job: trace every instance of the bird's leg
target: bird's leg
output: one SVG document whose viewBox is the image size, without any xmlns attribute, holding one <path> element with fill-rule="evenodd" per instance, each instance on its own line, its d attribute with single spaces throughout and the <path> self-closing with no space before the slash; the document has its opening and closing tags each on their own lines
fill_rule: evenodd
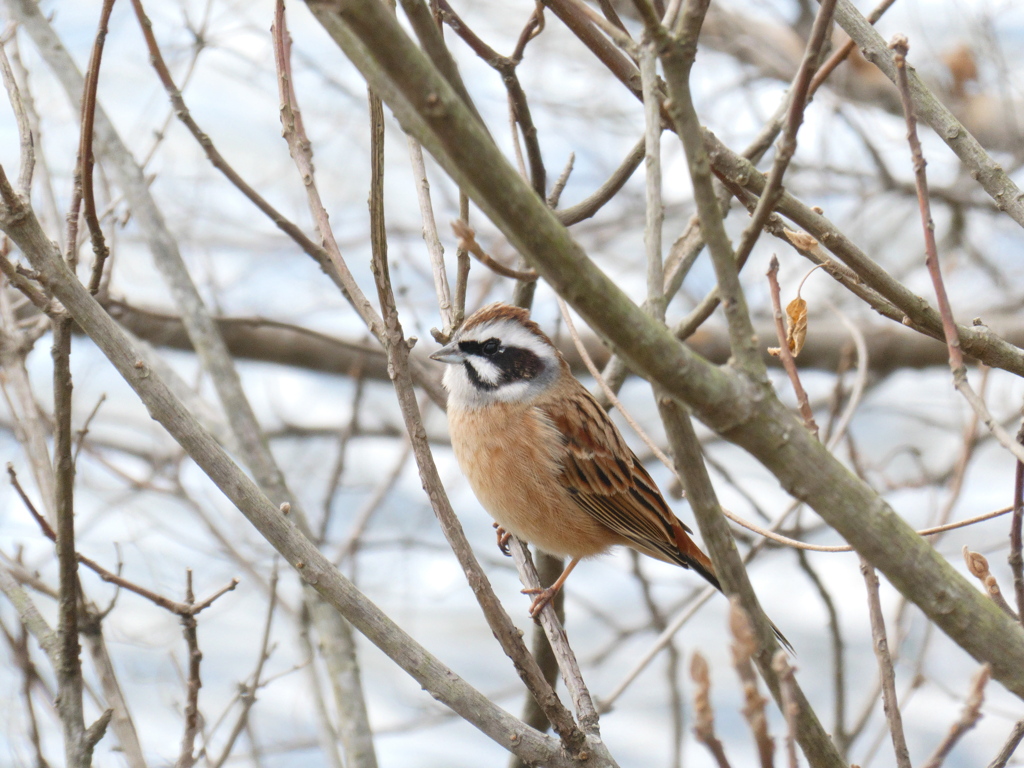
<svg viewBox="0 0 1024 768">
<path fill-rule="evenodd" d="M 500 550 L 506 557 L 510 557 L 511 553 L 509 549 L 509 542 L 512 538 L 512 534 L 508 532 L 496 522 L 491 525 L 496 529 L 497 539 L 497 543 Z"/>
<path fill-rule="evenodd" d="M 551 601 L 562 587 L 570 574 L 581 558 L 572 558 L 557 580 L 550 586 L 543 589 L 531 588 L 523 589 L 521 593 L 535 595 L 529 611 L 530 617 L 536 619 L 545 606 Z"/>
</svg>

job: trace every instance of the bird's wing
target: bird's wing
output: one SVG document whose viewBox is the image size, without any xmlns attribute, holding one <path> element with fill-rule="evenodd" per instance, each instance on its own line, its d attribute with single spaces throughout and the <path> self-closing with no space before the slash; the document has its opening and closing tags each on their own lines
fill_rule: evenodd
<svg viewBox="0 0 1024 768">
<path fill-rule="evenodd" d="M 539 406 L 545 417 L 552 422 L 562 437 L 561 480 L 576 504 L 602 524 L 636 546 L 638 550 L 694 569 L 715 586 L 719 587 L 711 562 L 688 536 L 689 529 L 672 513 L 652 479 L 600 405 L 581 384 L 574 382 L 578 387 L 569 398 L 558 398 L 559 407 Z"/>
</svg>

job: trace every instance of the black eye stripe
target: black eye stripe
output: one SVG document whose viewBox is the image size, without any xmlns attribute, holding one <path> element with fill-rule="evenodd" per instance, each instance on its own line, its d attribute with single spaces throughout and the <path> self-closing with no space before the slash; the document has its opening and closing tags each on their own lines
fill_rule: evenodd
<svg viewBox="0 0 1024 768">
<path fill-rule="evenodd" d="M 502 383 L 535 379 L 544 369 L 544 363 L 532 350 L 516 347 L 509 347 L 502 350 L 490 359 L 502 370 Z"/>
<path fill-rule="evenodd" d="M 536 353 L 529 349 L 512 346 L 501 346 L 500 339 L 490 338 L 483 341 L 467 340 L 459 342 L 459 349 L 465 354 L 485 359 L 499 370 L 499 379 L 495 385 L 483 380 L 468 360 L 465 365 L 471 383 L 478 388 L 490 391 L 505 384 L 535 379 L 545 370 L 545 363 Z"/>
<path fill-rule="evenodd" d="M 466 354 L 490 357 L 494 355 L 500 348 L 500 341 L 495 338 L 491 338 L 484 341 L 468 340 L 459 343 L 459 349 Z"/>
</svg>

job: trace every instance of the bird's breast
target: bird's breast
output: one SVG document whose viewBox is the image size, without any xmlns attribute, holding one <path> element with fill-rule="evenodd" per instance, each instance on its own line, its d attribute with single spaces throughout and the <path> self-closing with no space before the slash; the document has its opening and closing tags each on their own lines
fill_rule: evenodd
<svg viewBox="0 0 1024 768">
<path fill-rule="evenodd" d="M 608 533 L 587 514 L 578 508 L 561 482 L 561 455 L 564 449 L 563 442 L 554 425 L 535 408 L 520 404 L 493 404 L 484 409 L 449 408 L 448 417 L 453 448 L 458 461 L 480 503 L 505 530 L 551 554 L 584 557 L 604 551 L 609 546 Z"/>
</svg>

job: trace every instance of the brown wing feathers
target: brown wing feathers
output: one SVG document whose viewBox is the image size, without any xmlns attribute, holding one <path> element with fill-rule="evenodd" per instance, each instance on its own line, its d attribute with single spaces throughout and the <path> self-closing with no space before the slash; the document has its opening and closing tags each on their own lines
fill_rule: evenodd
<svg viewBox="0 0 1024 768">
<path fill-rule="evenodd" d="M 715 587 L 720 589 L 712 564 L 687 535 L 688 530 L 669 509 L 654 482 L 635 455 L 628 447 L 606 413 L 580 383 L 572 381 L 580 389 L 569 399 L 573 406 L 555 411 L 541 408 L 563 437 L 565 451 L 562 463 L 562 481 L 576 504 L 615 534 L 625 539 L 640 551 L 694 570 Z"/>
</svg>

